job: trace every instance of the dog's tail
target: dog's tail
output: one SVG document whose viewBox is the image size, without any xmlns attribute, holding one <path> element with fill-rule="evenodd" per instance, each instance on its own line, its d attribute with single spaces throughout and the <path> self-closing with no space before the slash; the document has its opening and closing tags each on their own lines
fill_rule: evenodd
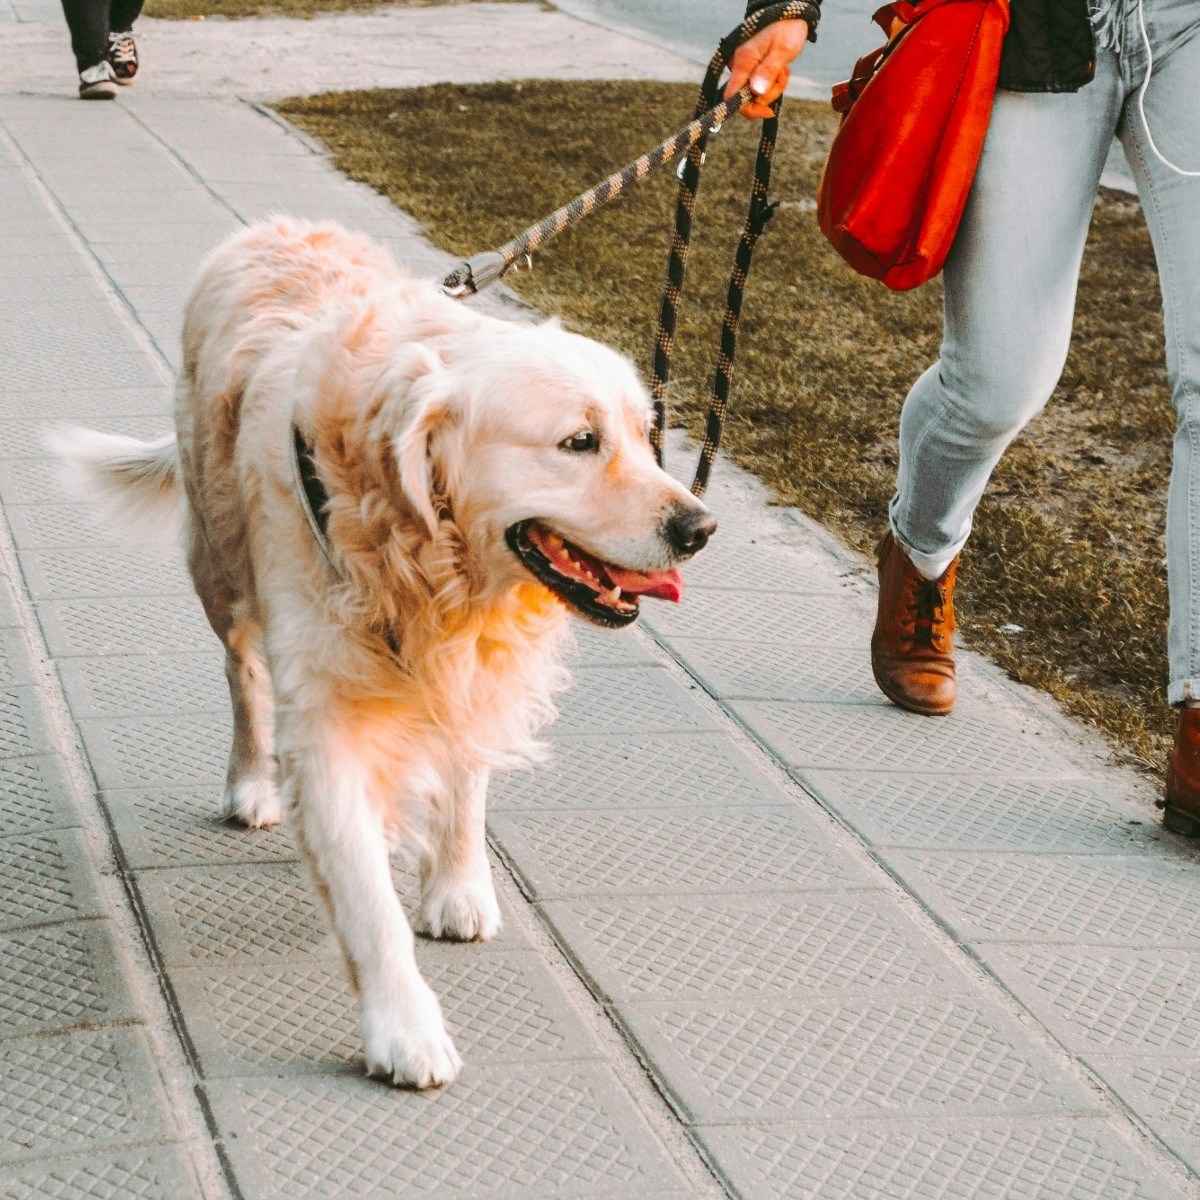
<svg viewBox="0 0 1200 1200">
<path fill-rule="evenodd" d="M 92 506 L 101 518 L 142 540 L 171 541 L 178 539 L 184 512 L 184 496 L 176 438 L 173 433 L 151 442 L 75 427 L 62 427 L 46 430 L 43 440 L 60 461 L 60 474 L 65 490 Z"/>
</svg>

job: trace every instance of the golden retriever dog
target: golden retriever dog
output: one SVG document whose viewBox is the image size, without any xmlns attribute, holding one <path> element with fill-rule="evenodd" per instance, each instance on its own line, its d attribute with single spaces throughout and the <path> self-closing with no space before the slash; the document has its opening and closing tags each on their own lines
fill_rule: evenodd
<svg viewBox="0 0 1200 1200">
<path fill-rule="evenodd" d="M 77 489 L 116 519 L 161 530 L 179 520 L 196 591 L 225 650 L 234 732 L 222 813 L 255 828 L 287 820 L 330 918 L 359 998 L 367 1072 L 418 1089 L 449 1083 L 462 1066 L 436 998 L 415 964 L 413 935 L 391 881 L 388 847 L 407 845 L 421 867 L 420 926 L 431 937 L 470 940 L 494 937 L 501 920 L 486 854 L 484 813 L 489 771 L 528 763 L 543 751 L 535 735 L 555 714 L 551 696 L 564 686 L 568 613 L 611 628 L 632 623 L 641 597 L 681 598 L 678 564 L 701 548 L 716 525 L 704 507 L 656 464 L 648 437 L 652 408 L 631 364 L 611 350 L 551 323 L 519 326 L 483 314 L 404 274 L 384 250 L 333 225 L 279 219 L 242 231 L 219 247 L 205 263 L 186 309 L 174 435 L 150 444 L 84 430 L 60 431 L 53 440 Z"/>
</svg>

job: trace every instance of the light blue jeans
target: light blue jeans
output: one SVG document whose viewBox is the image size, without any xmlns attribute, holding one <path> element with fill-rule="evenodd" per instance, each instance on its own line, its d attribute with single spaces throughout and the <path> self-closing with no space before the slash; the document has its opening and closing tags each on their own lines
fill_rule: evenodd
<svg viewBox="0 0 1200 1200">
<path fill-rule="evenodd" d="M 1152 237 L 1163 292 L 1168 372 L 1178 417 L 1168 504 L 1166 540 L 1170 598 L 1168 702 L 1200 699 L 1200 177 L 1175 173 L 1155 155 L 1137 104 L 1147 65 L 1136 0 L 1109 0 L 1116 47 L 1099 50 L 1094 81 L 1074 94 L 998 93 L 976 180 L 945 271 L 945 328 L 940 360 L 918 380 L 904 404 L 900 428 L 900 467 L 889 516 L 893 534 L 923 572 L 933 575 L 961 549 L 969 536 L 974 510 L 1005 447 L 1049 399 L 1063 368 L 1068 350 L 1081 257 L 1099 181 L 1114 134 L 1120 138 L 1133 171 Z M 1200 1 L 1144 0 L 1144 16 L 1154 64 L 1144 103 L 1151 138 L 1164 158 L 1187 171 L 1200 172 Z"/>
</svg>

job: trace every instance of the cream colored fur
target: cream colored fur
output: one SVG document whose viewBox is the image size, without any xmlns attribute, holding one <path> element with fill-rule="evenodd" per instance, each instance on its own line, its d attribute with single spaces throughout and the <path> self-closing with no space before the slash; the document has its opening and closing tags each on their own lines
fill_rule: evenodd
<svg viewBox="0 0 1200 1200">
<path fill-rule="evenodd" d="M 461 1066 L 435 997 L 416 969 L 412 934 L 391 884 L 387 850 L 399 840 L 414 850 L 421 866 L 421 924 L 434 937 L 485 939 L 501 926 L 483 838 L 488 772 L 539 758 L 538 730 L 554 717 L 553 694 L 568 682 L 561 662 L 568 634 L 566 608 L 527 571 L 505 542 L 506 528 L 536 517 L 598 556 L 643 571 L 669 568 L 677 557 L 663 538 L 663 515 L 700 506 L 655 465 L 647 440 L 649 403 L 630 363 L 554 324 L 521 327 L 491 319 L 402 274 L 381 248 L 332 226 L 277 220 L 236 235 L 209 257 L 188 304 L 176 407 L 177 437 L 146 445 L 82 431 L 59 435 L 56 444 L 89 494 L 139 527 L 165 526 L 186 507 L 185 540 L 192 577 L 211 624 L 225 646 L 235 731 L 222 812 L 254 827 L 288 819 L 335 930 L 360 999 L 367 1069 L 398 1083 L 424 1087 L 452 1081 Z M 328 563 L 303 516 L 290 460 L 292 422 L 305 434 L 328 495 Z M 602 453 L 565 453 L 561 444 L 582 428 L 600 433 Z"/>
</svg>

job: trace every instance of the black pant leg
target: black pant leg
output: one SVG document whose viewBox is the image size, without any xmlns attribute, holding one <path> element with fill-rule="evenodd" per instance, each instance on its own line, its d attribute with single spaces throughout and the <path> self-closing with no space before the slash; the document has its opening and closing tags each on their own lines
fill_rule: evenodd
<svg viewBox="0 0 1200 1200">
<path fill-rule="evenodd" d="M 140 14 L 143 7 L 144 0 L 111 0 L 111 31 L 116 32 L 126 32 L 131 30 L 134 22 Z"/>
<path fill-rule="evenodd" d="M 109 0 L 62 0 L 63 9 L 71 36 L 72 49 L 76 59 L 77 69 L 81 71 L 98 63 L 105 57 L 108 47 L 109 19 Z"/>
</svg>

